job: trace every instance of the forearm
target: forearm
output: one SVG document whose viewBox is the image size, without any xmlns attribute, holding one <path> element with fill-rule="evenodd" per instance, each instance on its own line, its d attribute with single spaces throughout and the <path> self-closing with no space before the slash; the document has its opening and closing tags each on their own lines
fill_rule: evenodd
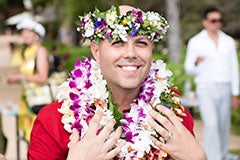
<svg viewBox="0 0 240 160">
<path fill-rule="evenodd" d="M 35 74 L 32 76 L 25 76 L 25 80 L 28 82 L 39 83 L 39 84 L 44 83 L 46 83 L 48 79 L 48 76 L 47 75 Z"/>
</svg>

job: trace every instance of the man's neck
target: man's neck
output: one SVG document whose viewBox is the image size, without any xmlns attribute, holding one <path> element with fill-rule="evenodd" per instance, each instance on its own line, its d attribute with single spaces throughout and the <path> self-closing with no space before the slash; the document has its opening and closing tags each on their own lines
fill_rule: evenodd
<svg viewBox="0 0 240 160">
<path fill-rule="evenodd" d="M 119 90 L 119 89 L 117 90 L 111 89 L 114 102 L 118 104 L 118 110 L 122 112 L 122 111 L 127 110 L 128 110 L 132 107 L 130 105 L 133 101 L 133 100 L 137 98 L 139 93 L 139 90 L 135 89 L 136 90 Z"/>
<path fill-rule="evenodd" d="M 217 46 L 218 42 L 218 31 L 207 30 L 207 32 L 209 36 Z"/>
</svg>

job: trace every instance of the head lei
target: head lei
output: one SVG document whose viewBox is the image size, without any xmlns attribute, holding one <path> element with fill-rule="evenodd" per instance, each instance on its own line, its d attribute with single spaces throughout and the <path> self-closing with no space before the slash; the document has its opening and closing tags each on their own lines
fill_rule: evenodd
<svg viewBox="0 0 240 160">
<path fill-rule="evenodd" d="M 144 12 L 139 9 L 133 9 L 129 11 L 124 15 L 121 15 L 120 11 L 119 6 L 112 6 L 111 9 L 105 12 L 101 12 L 96 8 L 93 13 L 90 12 L 84 16 L 80 16 L 80 22 L 79 27 L 76 29 L 81 32 L 83 38 L 86 39 L 97 42 L 101 40 L 107 39 L 108 41 L 117 40 L 127 41 L 127 36 L 147 35 L 150 40 L 154 42 L 158 42 L 164 38 L 169 27 L 169 26 L 165 18 L 161 16 L 156 12 Z"/>
</svg>

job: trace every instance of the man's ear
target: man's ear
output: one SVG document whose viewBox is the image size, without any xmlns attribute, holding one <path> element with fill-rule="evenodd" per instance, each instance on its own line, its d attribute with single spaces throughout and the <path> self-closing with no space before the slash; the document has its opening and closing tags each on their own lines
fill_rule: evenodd
<svg viewBox="0 0 240 160">
<path fill-rule="evenodd" d="M 99 46 L 100 45 L 96 44 L 96 42 L 91 42 L 91 51 L 93 56 L 97 63 L 98 62 L 99 64 L 99 57 L 100 51 L 99 50 Z"/>
</svg>

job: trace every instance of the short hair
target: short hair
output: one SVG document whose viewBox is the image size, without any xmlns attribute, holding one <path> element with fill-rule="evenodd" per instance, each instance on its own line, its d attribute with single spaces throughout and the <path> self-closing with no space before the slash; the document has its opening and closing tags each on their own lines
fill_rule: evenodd
<svg viewBox="0 0 240 160">
<path fill-rule="evenodd" d="M 217 12 L 221 14 L 222 14 L 220 10 L 216 7 L 212 7 L 214 6 L 210 7 L 209 7 L 204 10 L 202 17 L 203 19 L 207 19 L 208 14 L 213 12 Z"/>
</svg>

